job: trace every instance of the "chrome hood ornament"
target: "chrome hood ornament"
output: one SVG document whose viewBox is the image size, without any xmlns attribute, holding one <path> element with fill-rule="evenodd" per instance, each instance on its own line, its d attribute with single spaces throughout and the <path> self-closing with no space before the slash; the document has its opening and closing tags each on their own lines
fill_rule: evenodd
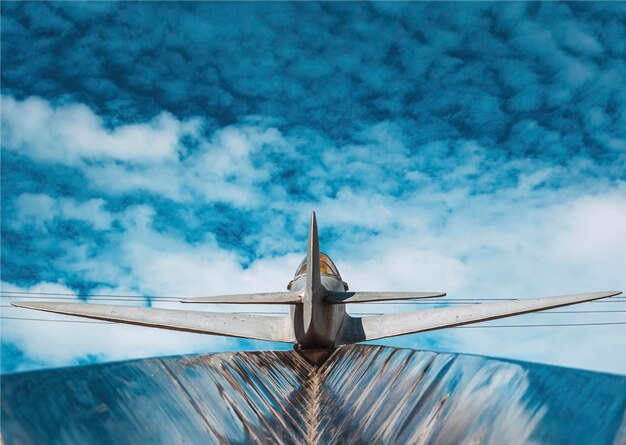
<svg viewBox="0 0 626 445">
<path fill-rule="evenodd" d="M 313 211 L 311 218 L 308 237 L 307 254 L 286 292 L 228 295 L 180 299 L 181 303 L 246 304 L 286 304 L 291 306 L 289 314 L 284 316 L 255 315 L 243 313 L 227 313 L 78 303 L 36 302 L 14 302 L 14 306 L 81 317 L 174 330 L 292 343 L 301 350 L 332 348 L 342 345 L 463 325 L 544 310 L 615 296 L 622 292 L 614 291 L 503 301 L 363 317 L 352 317 L 346 313 L 346 304 L 380 301 L 432 298 L 445 296 L 445 292 L 351 292 L 328 256 L 320 252 L 316 218 Z"/>
</svg>

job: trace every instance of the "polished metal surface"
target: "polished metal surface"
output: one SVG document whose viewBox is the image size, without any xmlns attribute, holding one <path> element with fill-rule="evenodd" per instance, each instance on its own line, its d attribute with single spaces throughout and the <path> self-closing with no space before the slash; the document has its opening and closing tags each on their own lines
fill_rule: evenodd
<svg viewBox="0 0 626 445">
<path fill-rule="evenodd" d="M 250 338 L 291 343 L 295 341 L 291 321 L 288 316 L 269 316 L 239 313 L 226 313 L 168 309 L 115 305 L 39 302 L 20 302 L 11 304 L 15 306 L 68 315 L 78 315 L 83 317 L 165 329 L 208 334 Z"/>
<path fill-rule="evenodd" d="M 394 314 L 389 314 L 359 318 L 362 327 L 364 340 L 371 340 L 411 333 L 421 332 L 474 323 L 502 318 L 544 310 L 557 308 L 605 298 L 621 294 L 619 291 L 545 297 L 496 302 L 492 303 L 440 308 Z"/>
<path fill-rule="evenodd" d="M 424 444 L 626 444 L 626 377 L 481 357 L 365 345 L 339 347 L 321 367 L 312 366 L 295 351 L 240 352 L 209 355 L 156 358 L 9 375 L 2 379 L 2 436 L 5 444 L 165 444 L 230 443 L 357 444 L 361 443 Z"/>
<path fill-rule="evenodd" d="M 182 303 L 200 303 L 223 304 L 298 304 L 302 303 L 302 296 L 295 292 L 273 292 L 271 293 L 243 294 L 231 295 L 225 295 L 201 297 L 196 297 L 184 298 L 179 301 Z"/>
<path fill-rule="evenodd" d="M 341 304 L 356 303 L 362 303 L 380 301 L 407 300 L 417 299 L 436 298 L 445 296 L 447 294 L 443 292 L 347 292 L 336 292 L 328 291 L 326 297 L 325 301 L 329 303 Z"/>
</svg>

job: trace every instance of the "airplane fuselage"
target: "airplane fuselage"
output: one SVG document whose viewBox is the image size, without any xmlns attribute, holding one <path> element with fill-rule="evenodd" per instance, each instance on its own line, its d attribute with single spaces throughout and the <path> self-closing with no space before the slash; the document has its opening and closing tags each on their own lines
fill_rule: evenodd
<svg viewBox="0 0 626 445">
<path fill-rule="evenodd" d="M 306 275 L 297 276 L 291 284 L 291 292 L 303 292 L 303 302 L 299 305 L 292 305 L 290 311 L 294 326 L 297 343 L 302 349 L 313 348 L 327 348 L 337 346 L 344 323 L 347 318 L 346 305 L 336 304 L 331 304 L 326 301 L 326 291 L 333 291 L 340 292 L 344 291 L 344 283 L 341 278 L 334 275 L 322 274 L 320 280 L 323 288 L 308 293 L 306 288 L 307 280 Z"/>
</svg>

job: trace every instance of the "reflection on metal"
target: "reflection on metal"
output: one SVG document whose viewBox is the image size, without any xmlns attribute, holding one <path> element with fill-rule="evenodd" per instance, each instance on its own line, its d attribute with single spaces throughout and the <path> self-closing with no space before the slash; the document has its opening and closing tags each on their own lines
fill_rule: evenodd
<svg viewBox="0 0 626 445">
<path fill-rule="evenodd" d="M 510 444 L 543 443 L 626 444 L 626 377 L 471 356 L 362 345 L 339 347 L 321 367 L 312 366 L 295 351 L 244 352 L 148 359 L 3 376 L 2 387 L 2 434 L 5 444 L 96 444 L 295 443 Z"/>
</svg>

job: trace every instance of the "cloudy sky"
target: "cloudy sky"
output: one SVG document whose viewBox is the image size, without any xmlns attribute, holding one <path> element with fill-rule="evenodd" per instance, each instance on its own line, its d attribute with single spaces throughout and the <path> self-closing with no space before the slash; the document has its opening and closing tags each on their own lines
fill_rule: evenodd
<svg viewBox="0 0 626 445">
<path fill-rule="evenodd" d="M 447 291 L 450 298 L 522 298 L 626 288 L 626 5 L 622 3 L 384 3 L 213 3 L 2 3 L 2 372 L 157 355 L 291 346 L 90 322 L 31 321 L 14 318 L 70 319 L 8 307 L 16 291 L 71 294 L 62 298 L 170 307 L 177 304 L 153 298 L 72 297 L 87 294 L 173 297 L 283 290 L 304 253 L 309 212 L 317 210 L 322 249 L 332 256 L 352 290 Z M 497 356 L 626 374 L 626 324 L 596 326 L 456 329 L 386 340 L 384 344 Z M 585 304 L 567 309 L 584 313 L 533 314 L 486 324 L 626 323 L 626 302 Z M 424 308 L 423 305 L 367 305 L 352 311 L 386 312 Z"/>
</svg>

